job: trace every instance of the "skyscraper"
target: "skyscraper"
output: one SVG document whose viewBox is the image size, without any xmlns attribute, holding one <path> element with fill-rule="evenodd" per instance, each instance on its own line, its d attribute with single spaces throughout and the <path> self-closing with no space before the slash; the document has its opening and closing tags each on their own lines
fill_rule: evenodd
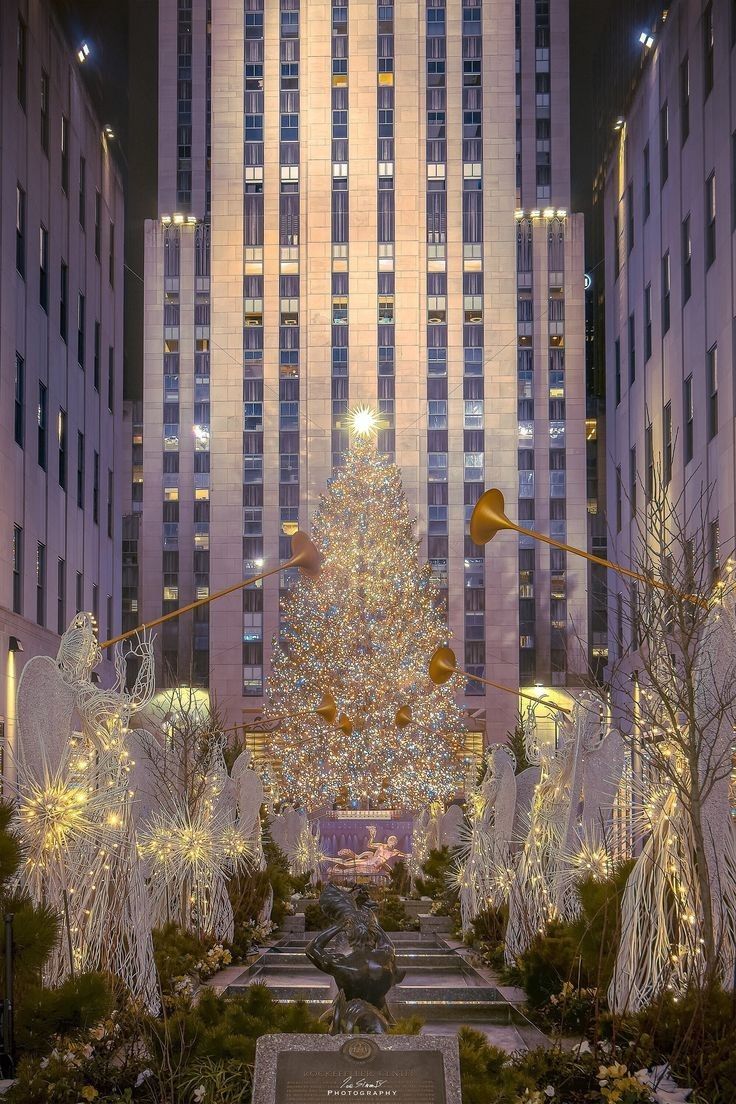
<svg viewBox="0 0 736 1104">
<path fill-rule="evenodd" d="M 95 614 L 102 638 L 112 636 L 120 621 L 119 482 L 116 451 L 121 444 L 122 368 L 122 186 L 108 140 L 79 73 L 78 43 L 69 44 L 50 12 L 50 5 L 7 2 L 0 7 L 0 186 L 2 222 L 0 233 L 0 453 L 4 483 L 0 501 L 0 747 L 15 742 L 15 691 L 23 662 L 35 654 L 56 654 L 59 635 L 77 611 Z"/>
<path fill-rule="evenodd" d="M 570 213 L 566 3 L 438 0 L 417 4 L 289 0 L 161 0 L 159 44 L 159 212 L 147 225 L 141 610 L 148 618 L 238 581 L 277 556 L 289 558 L 289 533 L 308 526 L 320 494 L 348 445 L 350 409 L 368 404 L 379 417 L 378 447 L 396 458 L 418 518 L 418 532 L 444 598 L 459 662 L 469 671 L 508 685 L 565 683 L 581 662 L 571 622 L 585 636 L 585 568 L 567 556 L 506 534 L 484 551 L 467 537 L 467 520 L 484 485 L 503 489 L 509 514 L 571 543 L 586 546 L 582 230 Z M 162 632 L 163 678 L 208 684 L 231 722 L 246 722 L 261 711 L 272 637 L 279 631 L 279 591 L 290 584 L 288 572 L 166 625 Z M 517 714 L 516 698 L 467 683 L 469 729 L 502 739 Z"/>
<path fill-rule="evenodd" d="M 605 235 L 607 414 L 611 462 L 608 474 L 608 508 L 613 558 L 625 563 L 636 553 L 639 529 L 646 505 L 661 487 L 698 544 L 706 541 L 713 577 L 718 575 L 722 553 L 732 553 L 736 528 L 736 489 L 733 434 L 734 404 L 734 284 L 731 235 L 736 225 L 736 121 L 728 94 L 736 44 L 735 5 L 681 0 L 654 27 L 647 61 L 618 129 L 616 146 L 606 168 L 604 203 Z M 609 620 L 624 650 L 635 644 L 630 599 L 625 582 L 611 587 Z"/>
</svg>

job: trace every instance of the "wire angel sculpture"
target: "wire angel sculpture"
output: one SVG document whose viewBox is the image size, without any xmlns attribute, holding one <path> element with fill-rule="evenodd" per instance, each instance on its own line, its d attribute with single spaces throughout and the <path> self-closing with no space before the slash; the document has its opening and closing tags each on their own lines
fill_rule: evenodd
<svg viewBox="0 0 736 1104">
<path fill-rule="evenodd" d="M 93 617 L 79 613 L 62 637 L 56 661 L 45 656 L 29 661 L 22 674 L 18 692 L 19 744 L 17 761 L 18 797 L 15 822 L 28 856 L 19 878 L 34 900 L 52 906 L 62 918 L 63 937 L 47 968 L 48 980 L 57 984 L 78 970 L 107 970 L 119 976 L 133 995 L 153 1011 L 159 1004 L 146 890 L 135 844 L 126 732 L 132 714 L 149 700 L 153 687 L 153 642 L 141 639 L 132 649 L 115 650 L 116 684 L 107 690 L 92 681 L 92 669 L 101 660 Z M 124 689 L 124 670 L 130 653 L 141 660 L 141 669 L 131 694 Z M 45 741 L 39 725 L 39 714 L 50 701 L 50 731 Z M 81 721 L 81 733 L 71 730 L 75 714 Z"/>
<path fill-rule="evenodd" d="M 220 940 L 231 941 L 234 933 L 234 916 L 227 888 L 228 879 L 255 864 L 260 857 L 260 837 L 254 838 L 250 819 L 238 819 L 235 791 L 236 783 L 228 774 L 221 741 L 213 740 L 206 775 L 191 801 L 182 796 L 175 800 L 172 807 L 154 814 L 138 831 L 139 852 L 148 865 L 152 913 L 155 927 L 172 921 L 200 936 L 206 934 Z"/>
<path fill-rule="evenodd" d="M 713 602 L 698 642 L 694 710 L 682 719 L 680 729 L 663 730 L 661 738 L 670 764 L 649 789 L 636 782 L 634 801 L 647 823 L 637 826 L 649 834 L 626 884 L 622 905 L 622 935 L 608 997 L 614 1012 L 637 1011 L 665 988 L 681 991 L 706 976 L 705 913 L 710 912 L 716 972 L 724 988 L 733 988 L 736 959 L 736 830 L 729 797 L 734 718 L 732 688 L 735 676 L 736 600 L 731 590 Z M 700 843 L 696 840 L 692 798 L 693 790 L 702 795 L 698 812 Z M 698 874 L 696 852 L 707 865 L 707 893 Z"/>
<path fill-rule="evenodd" d="M 515 757 L 509 748 L 500 745 L 489 752 L 486 771 L 481 783 L 469 796 L 467 817 L 461 833 L 460 851 L 454 873 L 454 881 L 459 893 L 462 931 L 466 932 L 471 929 L 473 920 L 488 907 L 497 907 L 503 903 L 509 882 L 509 873 L 512 867 L 511 838 L 516 798 Z"/>
</svg>

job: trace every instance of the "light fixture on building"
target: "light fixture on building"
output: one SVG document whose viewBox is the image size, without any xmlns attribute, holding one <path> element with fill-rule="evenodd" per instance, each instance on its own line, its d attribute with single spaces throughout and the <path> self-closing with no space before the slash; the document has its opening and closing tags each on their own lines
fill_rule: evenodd
<svg viewBox="0 0 736 1104">
<path fill-rule="evenodd" d="M 524 218 L 525 213 L 523 209 L 517 209 L 515 212 L 515 219 L 520 220 Z"/>
<path fill-rule="evenodd" d="M 619 116 L 616 120 L 614 126 L 614 131 L 620 131 L 624 127 L 625 123 L 625 119 L 623 116 Z"/>
<path fill-rule="evenodd" d="M 654 39 L 652 35 L 647 31 L 642 31 L 639 36 L 639 43 L 647 49 L 651 49 L 654 43 Z"/>
<path fill-rule="evenodd" d="M 186 220 L 188 224 L 192 225 L 196 225 L 197 220 L 196 216 L 192 214 L 188 215 Z"/>
<path fill-rule="evenodd" d="M 559 218 L 563 218 L 567 217 L 568 212 L 566 208 L 558 208 L 555 215 Z"/>
<path fill-rule="evenodd" d="M 544 218 L 549 219 L 553 218 L 555 214 L 555 208 L 548 207 L 543 211 Z"/>
<path fill-rule="evenodd" d="M 532 209 L 530 212 L 530 216 L 533 218 L 539 218 L 541 213 L 539 209 Z"/>
<path fill-rule="evenodd" d="M 24 650 L 22 643 L 17 636 L 11 635 L 8 640 L 8 651 L 12 653 L 23 652 Z"/>
<path fill-rule="evenodd" d="M 80 64 L 83 64 L 90 57 L 90 48 L 87 42 L 83 41 L 77 51 L 77 57 Z"/>
<path fill-rule="evenodd" d="M 173 214 L 173 220 L 174 224 L 178 225 L 182 225 L 186 219 L 183 214 L 178 212 Z"/>
<path fill-rule="evenodd" d="M 110 124 L 106 124 L 103 129 L 103 133 L 108 140 L 115 140 L 115 133 L 114 129 Z"/>
<path fill-rule="evenodd" d="M 161 221 L 163 225 L 170 225 L 172 221 L 172 216 L 168 214 L 161 215 Z"/>
</svg>

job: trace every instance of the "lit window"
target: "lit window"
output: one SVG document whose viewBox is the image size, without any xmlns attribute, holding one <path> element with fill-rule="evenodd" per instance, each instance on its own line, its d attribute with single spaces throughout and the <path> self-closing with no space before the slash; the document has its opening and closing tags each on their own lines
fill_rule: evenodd
<svg viewBox="0 0 736 1104">
<path fill-rule="evenodd" d="M 481 323 L 483 318 L 483 298 L 479 295 L 466 295 L 464 298 L 464 319 L 466 324 Z"/>
<path fill-rule="evenodd" d="M 179 589 L 177 585 L 163 586 L 163 601 L 174 601 L 178 600 L 179 594 Z"/>
<path fill-rule="evenodd" d="M 332 321 L 333 325 L 348 325 L 348 300 L 347 296 L 334 296 L 332 302 Z"/>
<path fill-rule="evenodd" d="M 195 424 L 193 428 L 194 434 L 194 446 L 196 452 L 205 452 L 210 450 L 210 429 L 209 425 L 199 424 Z"/>
<path fill-rule="evenodd" d="M 484 472 L 484 453 L 480 452 L 464 453 L 464 480 L 472 482 L 482 481 Z"/>
<path fill-rule="evenodd" d="M 393 295 L 384 295 L 378 297 L 378 324 L 393 324 L 394 320 L 394 299 Z"/>
<path fill-rule="evenodd" d="M 464 428 L 471 429 L 483 428 L 483 421 L 484 405 L 483 400 L 474 399 L 464 401 Z"/>
<path fill-rule="evenodd" d="M 446 298 L 443 296 L 429 296 L 427 300 L 428 308 L 427 319 L 428 325 L 433 325 L 445 323 L 446 319 Z"/>
<path fill-rule="evenodd" d="M 244 430 L 247 432 L 255 432 L 263 429 L 263 403 L 258 401 L 244 403 Z"/>
</svg>

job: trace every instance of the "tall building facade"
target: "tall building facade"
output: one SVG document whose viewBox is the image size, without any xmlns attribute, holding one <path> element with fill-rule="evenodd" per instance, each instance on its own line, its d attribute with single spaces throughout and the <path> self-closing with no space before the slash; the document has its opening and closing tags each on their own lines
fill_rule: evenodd
<svg viewBox="0 0 736 1104">
<path fill-rule="evenodd" d="M 78 71 L 77 46 L 66 41 L 50 12 L 50 5 L 39 0 L 11 0 L 0 7 L 0 425 L 0 457 L 4 488 L 0 498 L 0 725 L 3 749 L 15 745 L 15 691 L 23 663 L 34 654 L 56 654 L 59 635 L 76 612 L 89 611 L 97 618 L 101 637 L 114 635 L 120 622 L 120 511 L 117 451 L 121 446 L 123 286 L 122 235 L 124 209 L 122 185 L 105 136 Z"/>
<path fill-rule="evenodd" d="M 636 536 L 635 517 L 653 488 L 658 470 L 668 495 L 681 513 L 706 508 L 704 523 L 714 571 L 718 568 L 721 548 L 732 551 L 735 537 L 736 459 L 734 452 L 734 317 L 736 313 L 732 234 L 736 226 L 736 110 L 733 85 L 736 9 L 732 3 L 680 0 L 670 6 L 665 22 L 658 22 L 650 54 L 625 118 L 621 118 L 615 152 L 608 164 L 604 203 L 605 235 L 607 408 L 609 450 L 608 509 L 613 559 L 628 562 Z M 609 612 L 614 638 L 626 637 L 630 623 L 626 586 L 612 584 Z"/>
<path fill-rule="evenodd" d="M 467 537 L 468 516 L 484 486 L 501 487 L 511 515 L 571 543 L 585 546 L 585 477 L 582 229 L 570 212 L 566 3 L 439 0 L 377 4 L 362 0 L 161 0 L 159 69 L 160 129 L 158 217 L 146 223 L 146 304 L 140 607 L 149 617 L 228 586 L 289 552 L 289 536 L 297 526 L 307 529 L 327 480 L 348 446 L 348 414 L 355 405 L 371 405 L 381 419 L 377 446 L 397 460 L 444 601 L 459 661 L 469 671 L 505 684 L 564 684 L 579 667 L 579 645 L 570 623 L 585 635 L 585 569 L 565 555 L 508 535 L 484 550 Z M 279 633 L 279 595 L 292 581 L 289 571 L 162 627 L 162 678 L 207 684 L 231 722 L 247 721 L 261 712 L 272 639 Z M 502 739 L 515 722 L 518 699 L 467 683 L 468 725 L 490 739 Z"/>
</svg>

